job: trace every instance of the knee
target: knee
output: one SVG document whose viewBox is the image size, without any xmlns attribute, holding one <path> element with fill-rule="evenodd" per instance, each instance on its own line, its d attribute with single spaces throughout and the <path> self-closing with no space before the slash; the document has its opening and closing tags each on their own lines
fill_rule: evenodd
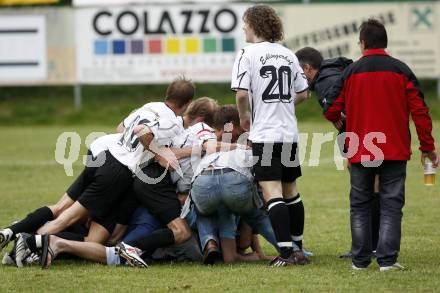
<svg viewBox="0 0 440 293">
<path fill-rule="evenodd" d="M 51 211 L 53 215 L 53 217 L 54 219 L 59 217 L 63 210 L 60 205 L 56 204 L 54 205 L 48 206 L 48 207 Z"/>
<path fill-rule="evenodd" d="M 186 225 L 180 225 L 178 226 L 173 228 L 172 230 L 174 235 L 176 245 L 184 242 L 188 240 L 191 236 L 191 232 L 190 228 Z"/>
</svg>

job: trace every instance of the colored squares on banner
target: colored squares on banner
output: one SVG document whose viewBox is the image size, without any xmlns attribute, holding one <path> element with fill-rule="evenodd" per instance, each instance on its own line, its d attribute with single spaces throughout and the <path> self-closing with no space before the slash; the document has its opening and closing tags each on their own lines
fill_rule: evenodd
<svg viewBox="0 0 440 293">
<path fill-rule="evenodd" d="M 222 41 L 222 51 L 225 52 L 235 52 L 235 39 L 231 38 L 223 38 Z"/>
<path fill-rule="evenodd" d="M 97 55 L 106 55 L 108 52 L 108 45 L 107 41 L 103 40 L 95 40 L 94 43 L 94 54 Z"/>
<path fill-rule="evenodd" d="M 112 49 L 113 54 L 118 55 L 125 54 L 126 50 L 125 49 L 125 41 L 123 40 L 114 40 L 112 43 Z"/>
<path fill-rule="evenodd" d="M 144 44 L 143 40 L 132 40 L 131 43 L 131 48 L 130 52 L 133 54 L 143 54 L 144 52 Z"/>
<path fill-rule="evenodd" d="M 149 52 L 152 54 L 158 54 L 162 53 L 162 41 L 158 39 L 152 39 L 154 40 L 149 40 L 148 43 Z"/>
<path fill-rule="evenodd" d="M 143 39 L 127 40 L 119 39 L 113 40 L 97 39 L 93 41 L 93 51 L 95 56 L 112 54 L 115 55 L 122 55 L 129 54 L 133 55 L 152 54 L 164 54 L 171 55 L 182 54 L 195 55 L 203 53 L 214 53 L 218 52 L 229 53 L 236 53 L 236 42 L 234 38 L 215 38 L 209 37 L 205 38 L 193 37 L 183 37 L 181 38 L 175 37 L 163 39 Z"/>
<path fill-rule="evenodd" d="M 176 54 L 180 53 L 180 40 L 176 38 L 170 38 L 166 40 L 166 53 L 171 54 Z"/>
<path fill-rule="evenodd" d="M 190 54 L 196 54 L 200 52 L 200 40 L 197 38 L 186 38 L 185 41 L 185 53 Z"/>
<path fill-rule="evenodd" d="M 217 40 L 214 38 L 206 38 L 208 39 L 204 39 L 203 44 L 203 52 L 206 53 L 212 53 L 217 51 Z"/>
</svg>

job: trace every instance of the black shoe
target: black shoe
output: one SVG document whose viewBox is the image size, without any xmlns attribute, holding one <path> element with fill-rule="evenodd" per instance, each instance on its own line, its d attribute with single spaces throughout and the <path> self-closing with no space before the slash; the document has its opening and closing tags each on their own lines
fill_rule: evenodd
<svg viewBox="0 0 440 293">
<path fill-rule="evenodd" d="M 307 258 L 302 250 L 296 250 L 298 251 L 294 251 L 290 257 L 296 264 L 301 265 L 305 265 L 310 263 L 310 260 Z"/>
<path fill-rule="evenodd" d="M 346 253 L 339 256 L 339 258 L 344 259 L 351 259 L 352 257 L 352 252 L 350 251 Z"/>
<path fill-rule="evenodd" d="M 277 256 L 269 262 L 268 266 L 271 267 L 281 267 L 288 266 L 297 265 L 296 260 L 292 257 L 287 258 L 289 259 L 282 258 L 281 256 Z"/>
<path fill-rule="evenodd" d="M 211 265 L 215 264 L 215 262 L 219 261 L 222 259 L 222 255 L 220 251 L 217 247 L 210 247 L 212 248 L 205 249 L 205 251 L 203 257 L 203 264 L 206 265 Z"/>
</svg>

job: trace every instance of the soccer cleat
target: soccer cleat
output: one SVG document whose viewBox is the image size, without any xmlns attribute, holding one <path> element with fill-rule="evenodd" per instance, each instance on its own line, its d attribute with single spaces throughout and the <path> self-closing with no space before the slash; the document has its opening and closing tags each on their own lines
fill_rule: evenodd
<svg viewBox="0 0 440 293">
<path fill-rule="evenodd" d="M 11 265 L 16 266 L 16 264 L 15 257 L 16 253 L 17 237 L 14 241 L 14 243 L 13 247 L 9 253 L 5 254 L 2 260 L 2 264 L 5 265 Z"/>
<path fill-rule="evenodd" d="M 122 242 L 118 244 L 117 244 L 115 248 L 116 253 L 122 258 L 126 260 L 129 265 L 133 267 L 148 268 L 147 262 L 146 264 L 139 255 L 140 254 L 140 250 L 136 248 Z"/>
<path fill-rule="evenodd" d="M 358 271 L 366 270 L 366 267 L 357 267 L 356 265 L 352 264 L 352 269 Z"/>
<path fill-rule="evenodd" d="M 390 266 L 381 266 L 380 268 L 380 272 L 383 272 L 393 270 L 404 270 L 404 267 L 398 263 L 397 262 L 392 265 Z"/>
<path fill-rule="evenodd" d="M 294 264 L 303 265 L 311 263 L 309 262 L 311 261 L 307 258 L 302 250 L 297 250 L 296 252 L 295 250 L 289 258 L 290 259 L 291 259 L 296 263 Z"/>
<path fill-rule="evenodd" d="M 25 262 L 26 258 L 31 254 L 31 252 L 27 245 L 26 241 L 27 235 L 24 235 L 24 233 L 19 233 L 18 235 L 17 233 L 16 245 L 15 256 L 15 260 L 17 267 L 21 268 Z"/>
<path fill-rule="evenodd" d="M 13 235 L 11 230 L 9 229 L 5 229 L 0 231 L 0 251 L 1 253 L 2 249 L 6 247 L 11 240 L 11 239 Z"/>
<path fill-rule="evenodd" d="M 287 259 L 283 258 L 279 256 L 277 256 L 269 262 L 269 267 L 282 267 L 287 266 L 296 265 L 296 263 L 294 259 L 290 257 Z"/>
<path fill-rule="evenodd" d="M 28 265 L 32 265 L 39 264 L 40 260 L 40 256 L 36 253 L 32 253 L 25 259 L 24 264 Z"/>
<path fill-rule="evenodd" d="M 2 260 L 2 265 L 7 265 L 14 266 L 16 265 L 14 260 L 11 256 L 10 254 L 6 254 L 6 256 L 5 254 Z"/>
</svg>

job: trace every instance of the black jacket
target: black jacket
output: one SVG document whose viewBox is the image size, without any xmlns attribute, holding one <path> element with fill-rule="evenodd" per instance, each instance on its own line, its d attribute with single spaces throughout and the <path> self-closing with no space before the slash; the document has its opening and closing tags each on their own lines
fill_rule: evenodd
<svg viewBox="0 0 440 293">
<path fill-rule="evenodd" d="M 319 103 L 325 113 L 328 109 L 333 103 L 336 98 L 337 98 L 342 87 L 342 80 L 341 78 L 343 70 L 350 64 L 354 62 L 352 60 L 344 57 L 335 58 L 324 60 L 321 66 L 314 79 L 310 85 L 310 89 L 315 92 Z"/>
</svg>

